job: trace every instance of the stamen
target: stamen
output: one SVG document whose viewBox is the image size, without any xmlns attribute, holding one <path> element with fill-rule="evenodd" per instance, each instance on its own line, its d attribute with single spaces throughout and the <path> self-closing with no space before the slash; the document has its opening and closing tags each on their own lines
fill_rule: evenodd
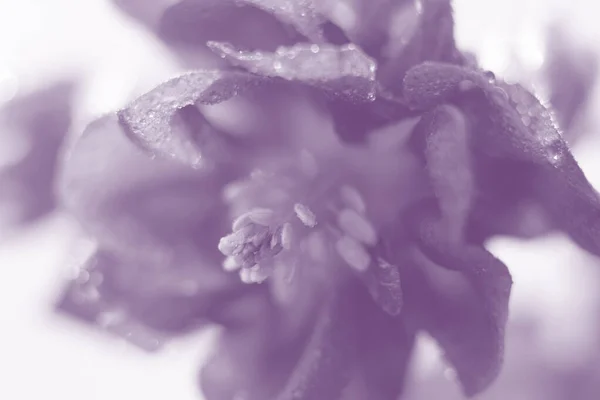
<svg viewBox="0 0 600 400">
<path fill-rule="evenodd" d="M 281 243 L 282 247 L 287 250 L 290 250 L 293 238 L 293 229 L 291 224 L 289 223 L 284 223 L 281 229 L 280 235 Z"/>
<path fill-rule="evenodd" d="M 352 209 L 347 208 L 338 213 L 338 225 L 346 234 L 361 242 L 371 246 L 375 245 L 377 241 L 377 235 L 375 230 L 369 221 Z"/>
<path fill-rule="evenodd" d="M 252 272 L 251 270 L 247 268 L 242 268 L 239 273 L 241 281 L 244 283 L 248 284 L 253 283 L 252 276 Z"/>
<path fill-rule="evenodd" d="M 229 272 L 239 270 L 242 266 L 240 261 L 237 257 L 233 256 L 229 256 L 227 257 L 226 257 L 222 264 L 222 266 L 224 270 Z"/>
<path fill-rule="evenodd" d="M 337 241 L 335 246 L 338 253 L 347 264 L 358 272 L 365 272 L 368 268 L 371 262 L 371 257 L 360 243 L 354 239 L 348 236 L 344 236 Z"/>
<path fill-rule="evenodd" d="M 227 256 L 234 256 L 240 254 L 252 233 L 253 227 L 252 225 L 248 225 L 220 239 L 218 246 L 220 252 Z"/>
<path fill-rule="evenodd" d="M 312 228 L 316 226 L 317 222 L 316 219 L 316 215 L 305 205 L 297 202 L 294 206 L 294 210 L 299 220 L 305 225 Z"/>
<path fill-rule="evenodd" d="M 265 226 L 267 226 L 272 223 L 273 219 L 274 211 L 270 209 L 264 208 L 255 208 L 250 211 L 241 215 L 235 219 L 232 225 L 232 229 L 234 232 L 244 227 L 245 226 L 249 225 L 253 222 Z"/>
<path fill-rule="evenodd" d="M 347 206 L 352 208 L 359 213 L 364 214 L 366 210 L 366 204 L 362 196 L 358 190 L 352 186 L 345 185 L 340 188 L 340 195 L 342 200 Z"/>
</svg>

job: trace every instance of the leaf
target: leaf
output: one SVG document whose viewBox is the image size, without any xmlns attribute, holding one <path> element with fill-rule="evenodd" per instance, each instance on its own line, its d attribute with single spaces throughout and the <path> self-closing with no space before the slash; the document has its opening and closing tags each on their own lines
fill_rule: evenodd
<svg viewBox="0 0 600 400">
<path fill-rule="evenodd" d="M 276 77 L 289 81 L 303 83 L 320 88 L 335 96 L 358 102 L 367 102 L 375 99 L 375 81 L 376 63 L 358 48 L 352 44 L 340 46 L 326 45 L 314 45 L 299 44 L 292 47 L 280 47 L 275 53 L 255 52 L 248 52 L 237 50 L 231 45 L 226 43 L 210 42 L 209 47 L 236 66 L 241 67 L 259 76 Z"/>
</svg>

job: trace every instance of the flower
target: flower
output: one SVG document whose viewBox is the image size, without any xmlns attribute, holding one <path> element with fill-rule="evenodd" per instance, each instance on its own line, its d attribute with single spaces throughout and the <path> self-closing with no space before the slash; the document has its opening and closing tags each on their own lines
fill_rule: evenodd
<svg viewBox="0 0 600 400">
<path fill-rule="evenodd" d="M 114 332 L 152 350 L 163 341 L 213 322 L 224 327 L 217 350 L 202 370 L 200 384 L 207 399 L 248 399 L 399 398 L 416 332 L 424 329 L 440 344 L 466 395 L 478 394 L 494 380 L 501 366 L 511 280 L 507 267 L 484 247 L 485 239 L 501 233 L 518 234 L 530 227 L 520 217 L 537 209 L 548 224 L 569 234 L 582 248 L 599 255 L 599 199 L 572 156 L 549 109 L 523 87 L 507 83 L 480 68 L 454 46 L 451 8 L 448 0 L 378 1 L 379 11 L 370 3 L 357 1 L 316 3 L 308 0 L 249 0 L 233 2 L 182 1 L 162 14 L 183 7 L 188 17 L 196 9 L 199 18 L 221 17 L 209 24 L 170 25 L 175 35 L 189 28 L 230 67 L 195 71 L 171 79 L 132 102 L 127 108 L 92 123 L 74 145 L 63 165 L 60 184 L 63 202 L 95 239 L 97 250 L 59 302 L 59 309 Z M 269 32 L 268 20 L 288 35 L 262 34 L 242 47 L 222 40 L 239 37 L 244 22 Z M 229 37 L 214 37 L 212 29 Z"/>
<path fill-rule="evenodd" d="M 69 128 L 71 119 L 70 107 L 73 88 L 73 84 L 65 82 L 56 84 L 11 101 L 0 112 L 0 119 L 2 142 L 7 152 L 19 155 L 14 159 L 9 160 L 0 167 L 0 181 L 3 189 L 0 198 L 0 204 L 7 215 L 9 225 L 19 225 L 31 222 L 45 215 L 56 207 L 53 184 L 58 155 L 61 144 Z"/>
</svg>

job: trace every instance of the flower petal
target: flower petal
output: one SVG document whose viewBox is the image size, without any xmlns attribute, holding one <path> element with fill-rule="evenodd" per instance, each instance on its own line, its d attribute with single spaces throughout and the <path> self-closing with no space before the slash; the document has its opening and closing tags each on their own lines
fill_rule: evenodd
<svg viewBox="0 0 600 400">
<path fill-rule="evenodd" d="M 394 400 L 399 398 L 403 390 L 405 378 L 414 342 L 414 333 L 409 331 L 401 318 L 390 316 L 383 312 L 368 298 L 361 302 L 356 319 L 358 323 L 358 338 L 359 366 L 364 379 L 369 399 Z"/>
<path fill-rule="evenodd" d="M 409 69 L 414 66 L 426 61 L 436 61 L 460 64 L 464 63 L 463 57 L 456 47 L 454 39 L 454 23 L 451 2 L 447 0 L 418 0 L 401 2 L 397 6 L 392 18 L 389 40 L 384 51 L 384 62 L 380 62 L 380 69 L 378 73 L 378 79 L 384 87 L 394 93 L 399 94 L 402 89 L 402 80 Z"/>
<path fill-rule="evenodd" d="M 195 170 L 170 160 L 150 158 L 128 140 L 115 115 L 109 115 L 90 124 L 83 134 L 75 140 L 63 164 L 58 186 L 63 205 L 76 216 L 85 229 L 105 248 L 123 257 L 138 261 L 145 260 L 149 265 L 177 263 L 198 263 L 208 259 L 215 263 L 220 259 L 215 245 L 221 232 L 226 230 L 224 210 L 219 200 L 219 192 L 228 179 L 228 171 Z"/>
<path fill-rule="evenodd" d="M 415 250 L 413 259 L 423 271 L 434 271 L 432 275 L 444 276 L 440 267 L 457 272 L 466 280 L 467 286 L 456 293 L 445 294 L 431 290 L 431 283 L 421 282 L 420 288 L 418 276 L 409 278 L 414 284 L 410 294 L 418 296 L 421 322 L 426 330 L 440 343 L 448 360 L 455 369 L 466 395 L 473 395 L 483 390 L 497 377 L 502 363 L 504 350 L 504 332 L 508 314 L 508 304 L 512 282 L 510 274 L 505 265 L 482 247 L 462 244 L 452 238 L 448 238 L 441 225 L 429 215 L 422 218 L 418 227 L 417 238 L 420 250 Z M 443 282 L 442 291 L 453 286 Z M 464 293 L 470 293 L 466 298 Z"/>
<path fill-rule="evenodd" d="M 71 123 L 71 101 L 73 93 L 73 84 L 67 82 L 56 84 L 24 97 L 15 99 L 6 105 L 0 113 L 0 138 L 4 152 L 8 155 L 20 154 L 21 158 L 5 160 L 0 159 L 0 179 L 2 190 L 0 197 L 0 207 L 13 211 L 9 217 L 12 223 L 26 223 L 41 217 L 55 208 L 56 204 L 53 189 L 53 183 L 59 151 Z M 11 149 L 11 143 L 16 145 Z"/>
<path fill-rule="evenodd" d="M 371 264 L 369 268 L 361 277 L 365 284 L 374 301 L 387 313 L 394 316 L 400 314 L 403 304 L 402 284 L 399 271 L 397 266 L 391 264 L 383 258 L 379 258 Z"/>
<path fill-rule="evenodd" d="M 394 123 L 413 116 L 406 106 L 395 99 L 385 98 L 380 92 L 373 102 L 365 103 L 357 103 L 334 99 L 328 99 L 327 103 L 327 107 L 332 116 L 336 132 L 345 142 L 362 143 L 367 140 L 369 134 L 378 129 L 391 126 Z"/>
<path fill-rule="evenodd" d="M 183 334 L 203 326 L 206 322 L 213 321 L 214 310 L 222 309 L 226 304 L 243 295 L 248 291 L 246 287 L 219 269 L 195 268 L 189 265 L 168 268 L 164 266 L 154 268 L 146 264 L 123 260 L 111 253 L 101 250 L 93 254 L 79 271 L 78 277 L 69 284 L 57 306 L 58 310 L 77 319 L 118 335 L 147 350 L 158 348 L 168 337 Z"/>
<path fill-rule="evenodd" d="M 446 105 L 441 105 L 424 114 L 414 131 L 417 140 L 424 142 L 424 153 L 426 166 L 433 190 L 436 196 L 444 222 L 450 231 L 447 236 L 459 239 L 463 236 L 463 231 L 468 219 L 475 193 L 475 179 L 472 168 L 470 143 L 467 130 L 467 123 L 462 112 L 454 106 Z"/>
<path fill-rule="evenodd" d="M 269 77 L 277 77 L 288 81 L 305 83 L 322 89 L 333 95 L 358 102 L 371 101 L 375 99 L 375 79 L 376 65 L 374 61 L 354 45 L 350 44 L 341 46 L 299 44 L 292 47 L 281 47 L 274 53 L 238 51 L 231 44 L 213 42 L 208 45 L 234 65 L 242 67 L 257 75 Z"/>
<path fill-rule="evenodd" d="M 552 113 L 542 105 L 538 99 L 519 85 L 510 85 L 499 82 L 479 71 L 442 63 L 425 63 L 410 70 L 405 79 L 405 96 L 415 108 L 427 108 L 445 101 L 453 101 L 467 111 L 477 124 L 474 129 L 480 132 L 476 145 L 487 158 L 501 159 L 522 165 L 521 178 L 531 176 L 528 186 L 533 189 L 524 195 L 533 195 L 544 207 L 562 228 L 583 248 L 595 254 L 600 254 L 600 199 L 577 164 L 554 121 Z"/>
<path fill-rule="evenodd" d="M 261 81 L 258 77 L 249 74 L 215 71 L 197 71 L 173 78 L 135 100 L 126 108 L 118 113 L 120 121 L 133 140 L 152 154 L 168 156 L 189 165 L 196 167 L 201 165 L 206 154 L 216 158 L 226 156 L 223 142 L 224 138 L 215 131 L 199 112 L 192 114 L 202 121 L 195 123 L 200 126 L 192 131 L 184 128 L 176 129 L 172 126 L 177 113 L 185 107 L 197 104 L 216 104 L 227 100 Z"/>
<path fill-rule="evenodd" d="M 176 51 L 185 58 L 190 51 L 196 53 L 195 64 L 199 61 L 207 62 L 210 55 L 206 46 L 206 41 L 230 41 L 248 49 L 273 51 L 277 46 L 294 44 L 300 38 L 292 29 L 288 29 L 277 17 L 255 5 L 237 0 L 156 0 L 150 2 L 146 0 L 112 0 L 120 9 L 144 24 Z M 200 60 L 196 59 L 198 55 L 205 56 Z M 204 64 L 200 62 L 196 67 Z"/>
<path fill-rule="evenodd" d="M 277 400 L 303 400 L 338 399 L 341 395 L 343 389 L 349 383 L 352 373 L 356 340 L 354 330 L 354 299 L 355 292 L 348 287 L 337 291 L 322 310 L 319 316 L 313 333 L 301 357 L 283 391 L 277 396 Z"/>
<path fill-rule="evenodd" d="M 319 13 L 314 0 L 241 0 L 242 3 L 250 4 L 269 12 L 282 21 L 291 25 L 301 34 L 307 38 L 312 42 L 318 43 L 323 41 L 323 32 L 321 26 L 325 21 L 324 17 Z"/>
<path fill-rule="evenodd" d="M 200 376 L 201 389 L 207 400 L 232 400 L 240 396 L 250 400 L 261 400 L 267 398 L 275 398 L 282 389 L 293 370 L 303 350 L 312 329 L 314 320 L 292 331 L 285 327 L 286 323 L 281 318 L 294 318 L 294 310 L 284 310 L 272 303 L 269 290 L 259 290 L 242 299 L 236 307 L 245 309 L 247 315 L 243 323 L 228 328 L 220 335 L 218 346 L 208 362 L 203 365 Z M 263 284 L 260 288 L 267 288 Z"/>
</svg>

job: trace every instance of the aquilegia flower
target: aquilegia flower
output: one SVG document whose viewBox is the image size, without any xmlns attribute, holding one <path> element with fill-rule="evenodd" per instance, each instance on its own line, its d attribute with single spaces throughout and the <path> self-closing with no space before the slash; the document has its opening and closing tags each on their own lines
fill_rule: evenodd
<svg viewBox="0 0 600 400">
<path fill-rule="evenodd" d="M 6 213 L 7 221 L 2 221 L 10 225 L 18 225 L 33 221 L 54 209 L 56 205 L 53 189 L 55 171 L 59 150 L 71 123 L 71 99 L 74 86 L 70 83 L 59 83 L 52 86 L 13 100 L 0 110 L 0 135 L 4 152 L 14 156 L 4 164 L 0 159 L 0 183 L 2 190 L 0 197 L 0 213 Z"/>
<path fill-rule="evenodd" d="M 222 32 L 241 30 L 241 22 L 252 23 L 245 11 L 287 34 L 281 37 L 264 33 L 274 48 L 255 47 L 211 39 L 207 45 L 231 67 L 194 71 L 167 81 L 118 112 L 92 123 L 71 149 L 62 170 L 61 192 L 64 203 L 97 242 L 97 250 L 60 301 L 59 309 L 116 333 L 147 348 L 212 322 L 224 327 L 219 345 L 199 377 L 206 399 L 395 399 L 400 395 L 416 332 L 424 329 L 440 344 L 467 396 L 480 392 L 494 380 L 501 366 L 511 280 L 508 268 L 482 245 L 495 234 L 527 235 L 532 212 L 550 228 L 563 230 L 584 249 L 600 255 L 600 203 L 562 138 L 551 111 L 519 85 L 509 84 L 478 67 L 455 47 L 449 0 L 379 1 L 240 0 L 235 1 L 182 1 L 221 19 L 212 24 Z"/>
</svg>

